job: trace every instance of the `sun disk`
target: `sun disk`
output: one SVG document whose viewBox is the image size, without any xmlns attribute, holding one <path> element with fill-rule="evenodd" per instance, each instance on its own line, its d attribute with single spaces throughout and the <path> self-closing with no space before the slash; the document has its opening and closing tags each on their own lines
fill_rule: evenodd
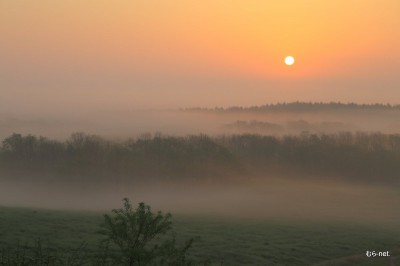
<svg viewBox="0 0 400 266">
<path fill-rule="evenodd" d="M 291 66 L 289 65 L 293 65 L 295 60 L 294 57 L 290 56 L 287 56 L 284 61 L 285 61 L 285 64 Z"/>
</svg>

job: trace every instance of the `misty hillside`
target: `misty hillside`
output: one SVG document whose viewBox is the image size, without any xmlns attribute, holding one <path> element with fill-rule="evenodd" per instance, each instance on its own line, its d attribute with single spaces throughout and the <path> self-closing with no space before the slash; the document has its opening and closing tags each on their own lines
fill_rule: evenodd
<svg viewBox="0 0 400 266">
<path fill-rule="evenodd" d="M 267 121 L 249 120 L 251 121 L 243 120 L 239 120 L 233 123 L 229 123 L 224 126 L 224 129 L 236 133 L 245 133 L 269 135 L 270 134 L 279 135 L 283 135 L 288 132 L 298 133 L 307 132 L 319 133 L 321 132 L 328 133 L 332 133 L 350 131 L 356 131 L 355 125 L 338 122 L 309 122 L 304 120 L 300 120 L 288 121 L 284 123 L 272 123 Z"/>
<path fill-rule="evenodd" d="M 335 134 L 341 132 L 381 132 L 387 134 L 396 134 L 400 132 L 400 105 L 378 104 L 311 103 L 301 102 L 273 104 L 259 106 L 220 108 L 209 109 L 205 108 L 141 110 L 132 109 L 120 110 L 107 110 L 92 112 L 80 112 L 79 115 L 69 112 L 64 114 L 44 113 L 39 114 L 31 113 L 23 113 L 8 114 L 0 112 L 0 139 L 4 139 L 16 132 L 26 135 L 30 134 L 57 139 L 67 139 L 71 132 L 93 132 L 111 139 L 115 138 L 126 139 L 132 137 L 136 138 L 146 132 L 161 132 L 167 135 L 177 135 L 181 136 L 202 134 L 211 135 L 254 134 L 283 136 L 293 134 L 300 134 L 304 131 L 317 134 Z"/>
<path fill-rule="evenodd" d="M 400 105 L 382 104 L 380 103 L 368 104 L 350 103 L 332 102 L 282 102 L 282 103 L 259 105 L 260 106 L 251 106 L 247 107 L 243 106 L 233 106 L 225 108 L 221 107 L 209 108 L 203 108 L 199 107 L 182 109 L 185 111 L 196 111 L 219 112 L 299 112 L 332 111 L 354 111 L 358 110 L 381 111 L 400 110 Z"/>
<path fill-rule="evenodd" d="M 212 137 L 205 135 L 192 135 L 181 137 L 148 134 L 138 138 L 121 141 L 111 141 L 98 136 L 81 133 L 75 133 L 65 141 L 53 140 L 43 137 L 15 134 L 3 140 L 0 149 L 0 166 L 2 175 L 11 178 L 50 178 L 54 180 L 93 180 L 122 183 L 164 179 L 198 179 L 196 180 L 256 176 L 286 175 L 301 178 L 307 176 L 315 178 L 339 178 L 350 181 L 364 181 L 397 184 L 400 176 L 400 135 L 373 133 L 306 134 L 279 137 L 244 134 L 240 135 L 224 135 Z"/>
</svg>

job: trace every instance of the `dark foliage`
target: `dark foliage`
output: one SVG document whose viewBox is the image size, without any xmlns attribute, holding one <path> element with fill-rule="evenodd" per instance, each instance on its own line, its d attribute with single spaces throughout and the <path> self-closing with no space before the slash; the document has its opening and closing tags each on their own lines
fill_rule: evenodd
<svg viewBox="0 0 400 266">
<path fill-rule="evenodd" d="M 370 134 L 364 133 L 344 133 L 335 134 L 304 134 L 297 136 L 286 136 L 281 138 L 269 136 L 249 135 L 239 135 L 219 138 L 217 142 L 226 147 L 245 165 L 249 166 L 248 168 L 266 172 L 272 169 L 291 170 L 296 173 L 315 174 L 322 177 L 332 175 L 350 180 L 364 180 L 382 182 L 398 182 L 400 177 L 400 135 L 388 135 L 377 133 Z"/>
<path fill-rule="evenodd" d="M 0 266 L 81 266 L 85 265 L 89 266 L 108 266 L 108 264 L 94 264 L 95 260 L 91 259 L 88 255 L 86 248 L 86 244 L 82 243 L 77 249 L 66 252 L 65 251 L 59 252 L 53 248 L 44 247 L 41 240 L 36 240 L 34 245 L 21 245 L 19 242 L 15 247 L 11 247 L 7 249 L 0 250 Z"/>
<path fill-rule="evenodd" d="M 200 177 L 211 174 L 216 176 L 220 175 L 233 174 L 240 170 L 240 164 L 226 148 L 218 144 L 209 137 L 204 135 L 181 137 L 164 137 L 159 135 L 152 137 L 144 137 L 119 143 L 105 140 L 97 136 L 80 133 L 75 133 L 65 142 L 56 141 L 30 135 L 26 136 L 15 134 L 3 140 L 0 150 L 0 168 L 4 171 L 18 172 L 29 171 L 31 175 L 48 175 L 72 178 L 89 178 L 104 179 L 111 178 L 115 181 L 127 181 L 139 178 L 161 178 Z"/>
<path fill-rule="evenodd" d="M 0 152 L 0 170 L 10 172 L 29 172 L 29 176 L 49 175 L 58 178 L 83 178 L 87 180 L 102 180 L 124 182 L 149 178 L 192 178 L 237 176 L 293 170 L 297 173 L 314 174 L 322 176 L 333 175 L 351 180 L 374 180 L 378 182 L 398 182 L 400 175 L 400 135 L 389 135 L 377 133 L 344 133 L 334 134 L 306 134 L 280 137 L 253 135 L 241 135 L 210 137 L 204 135 L 183 137 L 158 136 L 152 137 L 144 137 L 119 143 L 105 140 L 97 136 L 75 133 L 65 142 L 50 140 L 42 137 L 13 135 L 3 140 Z"/>
<path fill-rule="evenodd" d="M 118 248 L 117 261 L 122 265 L 127 265 L 131 266 L 138 265 L 174 265 L 179 266 L 192 265 L 191 261 L 187 259 L 187 252 L 193 243 L 193 239 L 189 239 L 185 244 L 183 248 L 178 248 L 174 235 L 170 239 L 166 238 L 166 234 L 170 232 L 172 223 L 171 220 L 171 214 L 164 214 L 161 212 L 153 213 L 150 207 L 142 202 L 134 210 L 129 200 L 125 198 L 123 208 L 113 210 L 112 214 L 104 216 L 105 220 L 102 227 L 101 233 L 106 236 L 107 243 L 111 243 Z"/>
</svg>

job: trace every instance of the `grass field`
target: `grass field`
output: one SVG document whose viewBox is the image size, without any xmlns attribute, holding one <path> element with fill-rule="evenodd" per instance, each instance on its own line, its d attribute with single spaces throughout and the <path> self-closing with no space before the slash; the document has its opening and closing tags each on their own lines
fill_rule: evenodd
<svg viewBox="0 0 400 266">
<path fill-rule="evenodd" d="M 328 222 L 304 222 L 267 220 L 232 219 L 217 217 L 203 217 L 178 215 L 173 217 L 174 228 L 179 238 L 187 238 L 193 236 L 200 236 L 200 240 L 193 246 L 191 255 L 197 258 L 208 258 L 216 265 L 332 265 L 395 265 L 400 262 L 395 255 L 396 249 L 400 247 L 400 230 L 381 227 L 373 228 L 351 224 Z M 0 247 L 5 248 L 19 243 L 28 243 L 40 238 L 46 246 L 63 251 L 78 247 L 84 240 L 88 245 L 88 249 L 95 248 L 97 242 L 100 238 L 97 231 L 102 220 L 102 214 L 98 212 L 80 211 L 67 211 L 0 207 Z M 389 250 L 393 251 L 391 258 L 368 258 L 364 255 L 366 250 L 384 251 Z"/>
</svg>

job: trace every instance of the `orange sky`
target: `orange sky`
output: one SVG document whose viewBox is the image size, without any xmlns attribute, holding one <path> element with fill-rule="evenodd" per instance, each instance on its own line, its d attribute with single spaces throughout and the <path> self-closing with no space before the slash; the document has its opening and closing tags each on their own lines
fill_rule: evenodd
<svg viewBox="0 0 400 266">
<path fill-rule="evenodd" d="M 339 0 L 333 1 L 311 0 L 256 0 L 248 1 L 208 0 L 198 1 L 176 0 L 122 0 L 110 1 L 88 0 L 0 0 L 0 111 L 11 111 L 24 107 L 36 112 L 58 108 L 80 108 L 165 107 L 251 105 L 282 101 L 343 101 L 400 103 L 400 0 Z M 294 55 L 296 64 L 289 68 L 282 63 L 285 55 Z"/>
</svg>

